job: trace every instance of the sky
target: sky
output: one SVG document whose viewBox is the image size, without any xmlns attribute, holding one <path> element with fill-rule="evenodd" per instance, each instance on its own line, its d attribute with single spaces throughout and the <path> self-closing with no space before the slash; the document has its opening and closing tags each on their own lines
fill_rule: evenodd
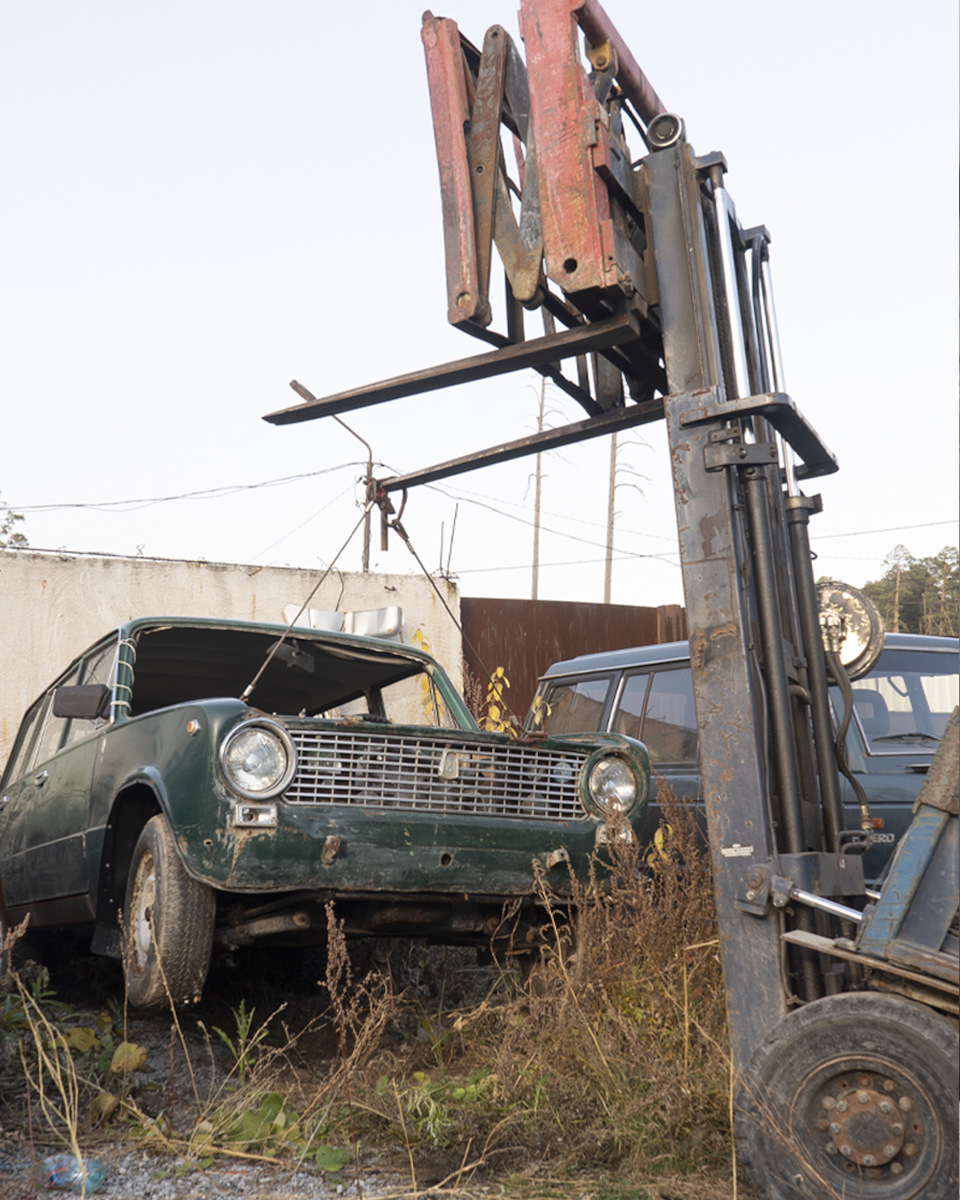
<svg viewBox="0 0 960 1200">
<path fill-rule="evenodd" d="M 4 428 L 0 497 L 25 518 L 18 526 L 35 549 L 359 570 L 362 477 L 370 444 L 379 477 L 403 473 L 535 431 L 540 377 L 526 373 L 352 412 L 345 417 L 354 435 L 330 419 L 275 428 L 262 415 L 297 402 L 291 378 L 321 396 L 483 350 L 447 324 L 437 168 L 419 29 L 423 1 L 377 0 L 349 6 L 292 0 L 166 0 L 161 4 L 24 0 L 0 6 L 0 154 L 7 182 L 0 192 L 0 383 Z M 944 0 L 919 0 L 907 13 L 889 0 L 798 3 L 608 0 L 606 9 L 667 106 L 682 116 L 696 152 L 724 151 L 741 224 L 768 226 L 787 390 L 841 462 L 840 473 L 816 482 L 826 510 L 810 524 L 817 573 L 858 585 L 883 574 L 885 557 L 900 543 L 919 558 L 957 543 L 957 6 Z M 411 491 L 402 522 L 427 569 L 450 571 L 466 596 L 531 596 L 535 460 L 526 459 Z M 541 599 L 603 600 L 610 443 L 602 438 L 543 457 L 539 592 Z M 683 603 L 665 435 L 651 425 L 620 438 L 612 601 L 625 604 Z M 517 38 L 516 0 L 455 0 L 444 10 L 476 44 L 495 22 Z M 396 537 L 385 552 L 375 535 L 371 568 L 406 574 L 420 569 Z M 575 402 L 548 390 L 548 423 L 581 419 Z"/>
</svg>

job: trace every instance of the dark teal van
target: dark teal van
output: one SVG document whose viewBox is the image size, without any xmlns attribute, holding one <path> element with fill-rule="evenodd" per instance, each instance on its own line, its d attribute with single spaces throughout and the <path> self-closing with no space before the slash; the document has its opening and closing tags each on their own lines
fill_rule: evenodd
<svg viewBox="0 0 960 1200">
<path fill-rule="evenodd" d="M 910 820 L 912 805 L 960 694 L 959 639 L 888 633 L 878 663 L 870 673 L 853 683 L 855 709 L 847 737 L 848 764 L 867 792 L 874 820 L 873 846 L 864 860 L 866 879 L 876 879 Z M 698 737 L 687 642 L 677 642 L 586 655 L 552 665 L 542 677 L 527 721 L 527 729 L 540 728 L 554 738 L 575 732 L 611 731 L 641 740 L 648 749 L 652 771 L 651 800 L 640 837 L 652 838 L 659 821 L 656 782 L 658 777 L 684 799 L 699 802 Z M 843 781 L 848 828 L 859 827 L 859 809 L 848 780 Z M 839 696 L 834 697 L 835 709 L 840 712 Z"/>
</svg>

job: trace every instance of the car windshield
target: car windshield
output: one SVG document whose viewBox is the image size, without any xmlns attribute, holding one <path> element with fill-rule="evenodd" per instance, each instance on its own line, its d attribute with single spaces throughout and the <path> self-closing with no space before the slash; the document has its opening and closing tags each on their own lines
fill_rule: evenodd
<svg viewBox="0 0 960 1200">
<path fill-rule="evenodd" d="M 340 717 L 372 712 L 402 723 L 458 726 L 420 659 L 374 646 L 357 646 L 296 636 L 288 638 L 263 672 L 250 697 L 251 706 L 274 714 Z M 130 717 L 180 703 L 217 697 L 240 697 L 278 641 L 275 634 L 248 630 L 172 626 L 146 630 L 137 639 L 133 684 L 128 698 L 122 676 L 119 682 L 120 699 L 129 698 Z"/>
<path fill-rule="evenodd" d="M 853 683 L 855 717 L 869 751 L 878 754 L 910 753 L 931 755 L 935 752 L 951 714 L 960 697 L 960 679 L 955 658 L 951 654 L 892 650 L 883 652 L 877 666 L 865 677 Z M 842 712 L 842 701 L 836 688 L 831 690 L 836 711 Z"/>
</svg>

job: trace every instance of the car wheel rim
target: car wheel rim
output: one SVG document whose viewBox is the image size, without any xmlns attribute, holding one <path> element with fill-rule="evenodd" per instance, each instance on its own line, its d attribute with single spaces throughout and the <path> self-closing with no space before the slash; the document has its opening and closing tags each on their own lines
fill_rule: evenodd
<svg viewBox="0 0 960 1200">
<path fill-rule="evenodd" d="M 131 960 L 135 969 L 142 970 L 143 966 L 154 940 L 152 924 L 156 889 L 156 866 L 152 854 L 145 854 L 137 867 L 132 893 L 129 917 L 130 931 Z"/>
</svg>

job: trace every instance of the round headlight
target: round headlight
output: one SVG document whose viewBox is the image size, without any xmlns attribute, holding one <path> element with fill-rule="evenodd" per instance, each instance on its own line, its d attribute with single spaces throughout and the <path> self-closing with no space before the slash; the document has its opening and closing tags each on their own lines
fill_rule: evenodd
<svg viewBox="0 0 960 1200">
<path fill-rule="evenodd" d="M 627 816 L 636 805 L 638 797 L 637 781 L 633 770 L 625 760 L 619 756 L 609 755 L 600 758 L 595 762 L 589 772 L 587 783 L 590 798 L 596 810 L 604 817 L 615 818 Z"/>
<path fill-rule="evenodd" d="M 220 757 L 221 767 L 226 781 L 237 794 L 247 799 L 268 798 L 284 790 L 292 778 L 296 763 L 295 750 L 287 734 L 277 726 L 260 723 L 249 723 L 237 727 L 226 738 L 221 748 Z"/>
</svg>

